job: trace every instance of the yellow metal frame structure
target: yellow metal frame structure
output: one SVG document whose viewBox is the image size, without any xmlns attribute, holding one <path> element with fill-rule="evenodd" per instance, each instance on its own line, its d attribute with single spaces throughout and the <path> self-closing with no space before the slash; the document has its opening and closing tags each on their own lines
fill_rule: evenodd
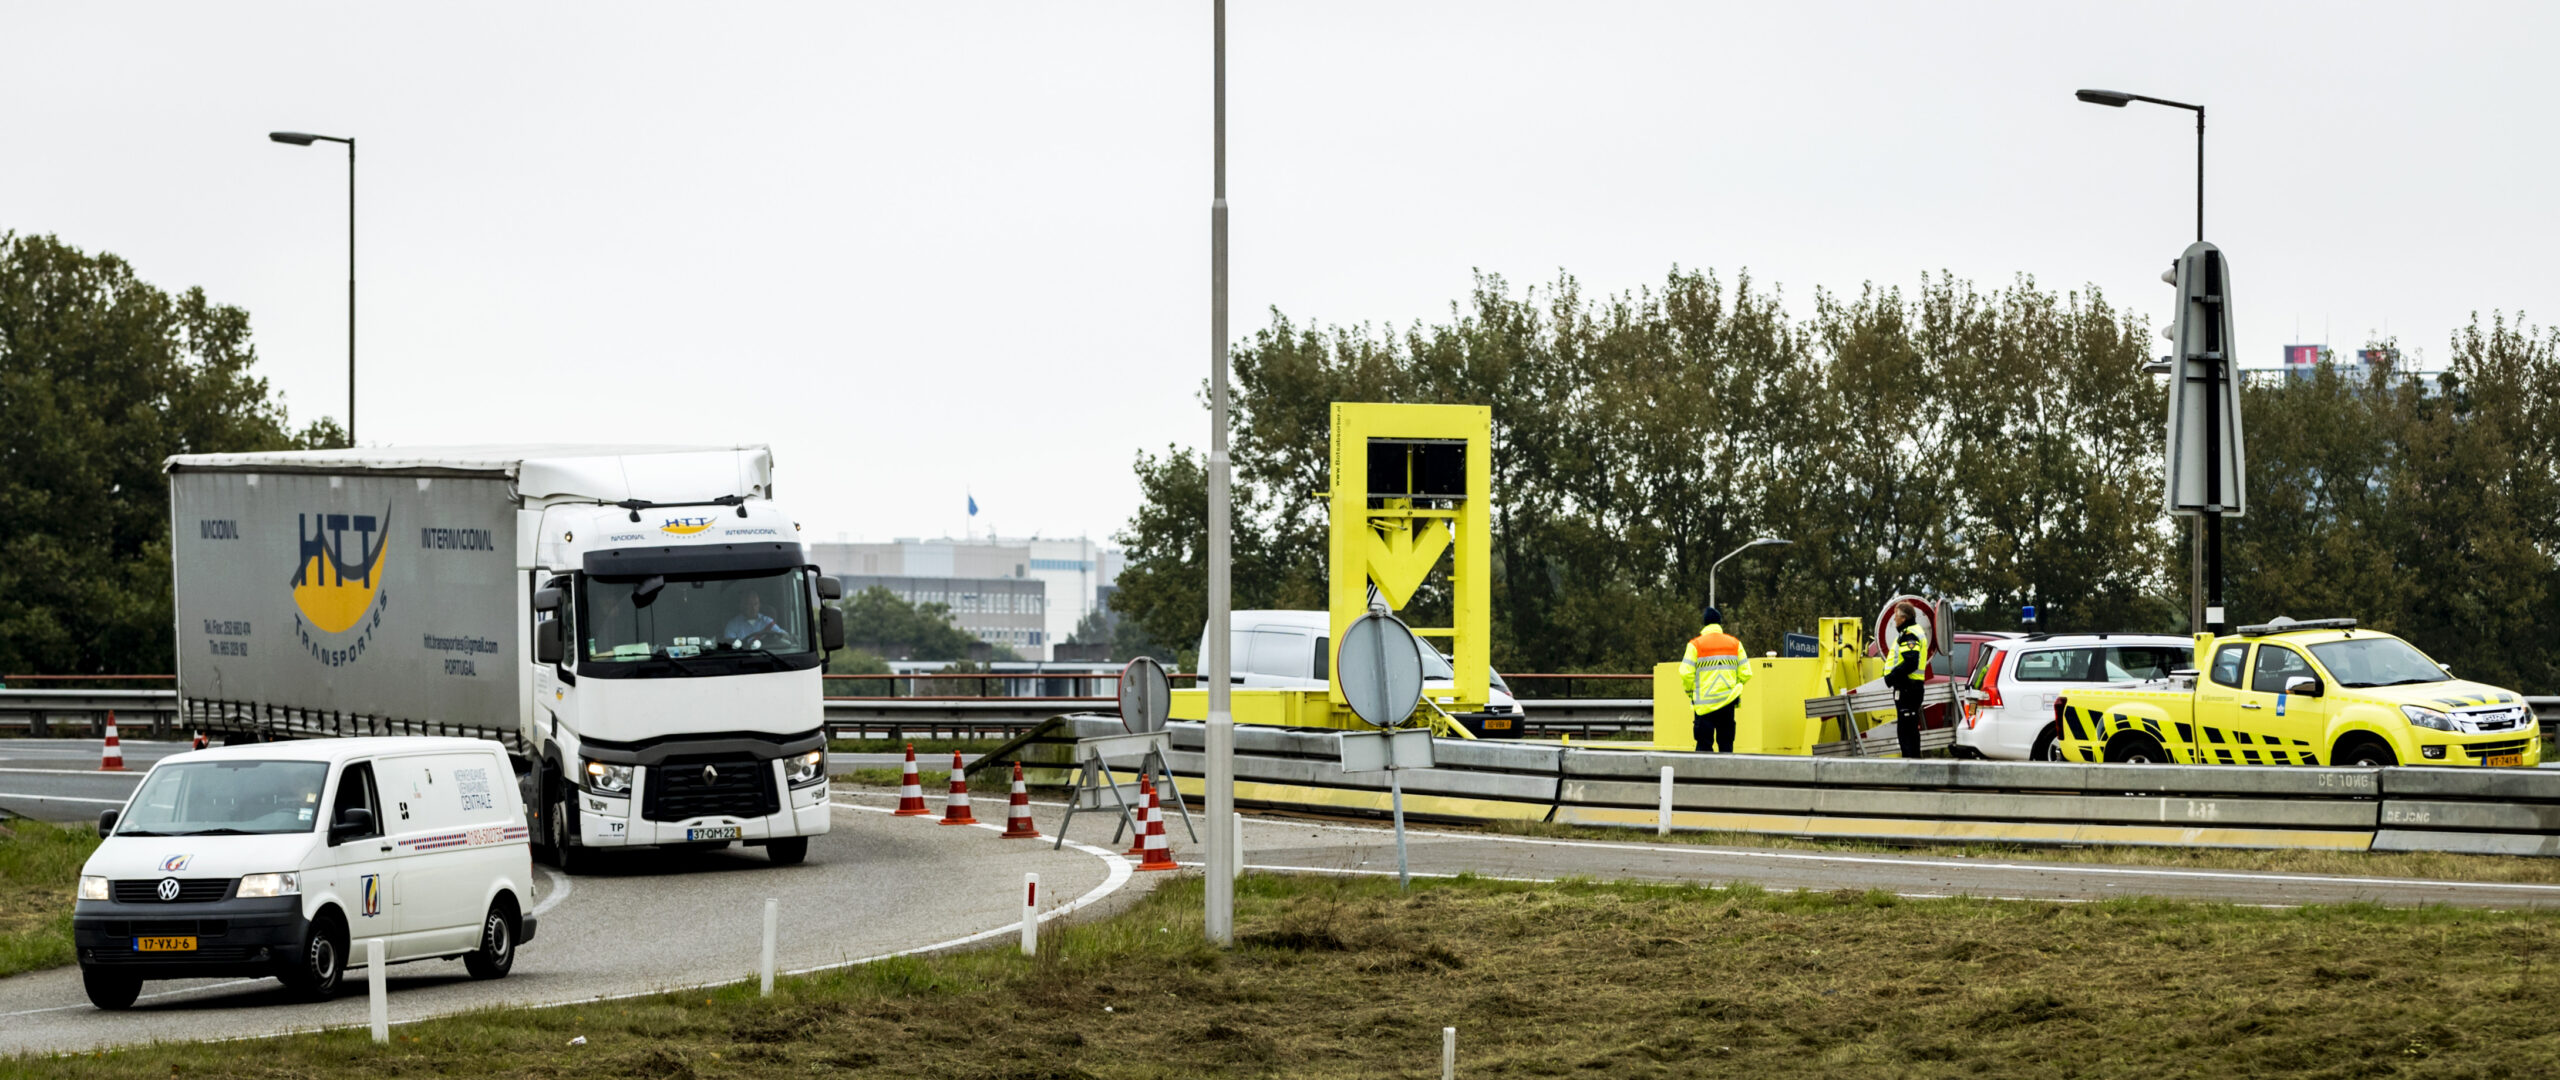
<svg viewBox="0 0 2560 1080">
<path fill-rule="evenodd" d="M 1450 690 L 1426 692 L 1442 712 L 1480 711 L 1490 698 L 1490 407 L 1466 405 L 1417 405 L 1337 402 L 1332 405 L 1329 510 L 1329 641 L 1337 652 L 1346 628 L 1368 611 L 1371 586 L 1391 610 L 1402 609 L 1446 556 L 1450 566 L 1452 626 L 1412 628 L 1418 637 L 1448 641 L 1455 679 Z M 1462 477 L 1425 475 L 1453 449 L 1463 455 Z M 1336 708 L 1347 708 L 1338 680 L 1327 695 Z M 1403 475 L 1373 475 L 1373 467 L 1402 464 Z"/>
</svg>

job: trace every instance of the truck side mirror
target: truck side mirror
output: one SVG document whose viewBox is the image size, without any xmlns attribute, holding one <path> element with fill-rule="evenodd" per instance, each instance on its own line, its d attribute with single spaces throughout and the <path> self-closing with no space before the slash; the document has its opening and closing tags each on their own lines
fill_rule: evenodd
<svg viewBox="0 0 2560 1080">
<path fill-rule="evenodd" d="M 535 591 L 532 597 L 532 609 L 537 612 L 547 612 L 556 611 L 561 605 L 563 597 L 562 590 L 555 588 L 543 588 Z"/>
<path fill-rule="evenodd" d="M 114 809 L 104 810 L 100 815 L 97 826 L 99 836 L 103 839 L 110 836 L 119 818 L 119 811 Z"/>
<path fill-rule="evenodd" d="M 361 807 L 349 807 L 342 811 L 330 831 L 330 844 L 335 845 L 351 839 L 368 835 L 374 832 L 374 820 L 371 810 Z"/>
<path fill-rule="evenodd" d="M 845 627 L 843 615 L 840 609 L 831 607 L 821 608 L 820 619 L 820 641 L 822 650 L 831 652 L 843 649 L 845 645 Z"/>
<path fill-rule="evenodd" d="M 536 662 L 542 664 L 556 664 L 560 662 L 563 654 L 562 623 L 555 619 L 538 624 L 536 631 L 535 650 Z"/>
<path fill-rule="evenodd" d="M 2311 697 L 2322 696 L 2323 686 L 2317 677 L 2296 675 L 2286 679 L 2284 694 Z"/>
<path fill-rule="evenodd" d="M 820 599 L 824 601 L 842 600 L 843 592 L 841 581 L 837 578 L 830 576 L 822 576 L 817 579 L 817 592 Z"/>
</svg>

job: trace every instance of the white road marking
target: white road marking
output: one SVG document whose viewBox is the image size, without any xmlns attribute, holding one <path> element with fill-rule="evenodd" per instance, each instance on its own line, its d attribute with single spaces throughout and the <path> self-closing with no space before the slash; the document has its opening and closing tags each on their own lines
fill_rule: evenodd
<svg viewBox="0 0 2560 1080">
<path fill-rule="evenodd" d="M 14 768 L 0 767 L 0 774 L 28 774 L 61 777 L 92 777 L 102 779 L 139 780 L 148 770 L 109 771 L 105 770 L 64 768 L 60 769 L 32 768 Z"/>
<path fill-rule="evenodd" d="M 42 801 L 59 801 L 123 806 L 128 799 L 106 799 L 10 793 L 0 792 L 0 799 L 24 799 Z"/>
</svg>

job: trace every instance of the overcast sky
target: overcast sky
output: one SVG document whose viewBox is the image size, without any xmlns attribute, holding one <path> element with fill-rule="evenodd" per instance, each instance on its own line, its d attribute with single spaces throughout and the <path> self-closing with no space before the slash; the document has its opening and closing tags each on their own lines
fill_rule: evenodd
<svg viewBox="0 0 2560 1080">
<path fill-rule="evenodd" d="M 520 441 L 771 442 L 780 493 L 816 539 L 958 534 L 974 491 L 980 530 L 1105 537 L 1128 519 L 1138 449 L 1205 444 L 1211 25 L 1206 2 L 653 5 L 66 4 L 0 0 L 0 227 L 128 257 L 146 279 L 248 309 L 263 363 L 297 421 L 344 412 L 345 151 L 270 144 L 274 128 L 356 135 L 360 140 L 360 435 L 366 444 Z M 2157 274 L 2193 236 L 2193 116 L 2152 106 L 2104 110 L 2072 99 L 2079 86 L 2128 90 L 2210 106 L 2208 234 L 2230 254 L 2240 355 L 2269 362 L 2292 340 L 2351 347 L 2385 330 L 2434 362 L 2473 310 L 2545 311 L 2557 295 L 2553 4 L 1334 3 L 1233 0 L 1229 18 L 1234 329 L 1243 338 L 1276 306 L 1303 322 L 1400 324 L 1443 318 L 1479 268 L 1530 285 L 1569 271 L 1594 292 L 1636 289 L 1677 265 L 1750 272 L 1805 310 L 1814 290 L 1912 284 L 1927 270 L 1998 285 L 2026 272 L 2048 287 L 2095 286 L 2158 319 L 2170 305 Z"/>
</svg>

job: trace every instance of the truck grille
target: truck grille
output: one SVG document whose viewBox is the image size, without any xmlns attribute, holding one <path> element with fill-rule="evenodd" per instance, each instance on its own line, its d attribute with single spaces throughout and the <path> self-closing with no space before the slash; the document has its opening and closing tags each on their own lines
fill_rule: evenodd
<svg viewBox="0 0 2560 1080">
<path fill-rule="evenodd" d="M 780 811 L 780 800 L 771 763 L 743 755 L 724 755 L 715 757 L 674 758 L 647 771 L 641 809 L 644 819 L 654 821 L 680 821 L 704 816 L 765 817 Z"/>
<path fill-rule="evenodd" d="M 179 878 L 177 896 L 166 902 L 187 903 L 213 902 L 224 899 L 230 891 L 234 879 Z M 161 879 L 119 879 L 112 882 L 111 895 L 118 903 L 163 903 L 160 893 Z"/>
</svg>

